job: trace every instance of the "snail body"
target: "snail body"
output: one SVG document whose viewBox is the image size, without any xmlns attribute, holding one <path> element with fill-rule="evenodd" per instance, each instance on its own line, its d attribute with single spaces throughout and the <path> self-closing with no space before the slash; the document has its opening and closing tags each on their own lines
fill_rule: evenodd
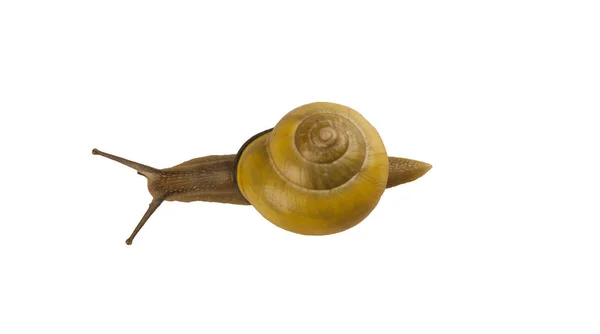
<svg viewBox="0 0 600 334">
<path fill-rule="evenodd" d="M 337 233 L 352 227 L 364 220 L 375 207 L 386 188 L 412 181 L 423 175 L 431 168 L 429 164 L 414 160 L 388 157 L 384 144 L 374 127 L 356 111 L 348 107 L 333 103 L 317 102 L 298 107 L 284 116 L 274 128 L 260 133 L 249 139 L 235 155 L 210 156 L 193 159 L 170 168 L 157 169 L 93 149 L 92 153 L 104 156 L 133 168 L 148 179 L 148 187 L 153 199 L 146 213 L 126 243 L 130 243 L 155 210 L 164 201 L 204 201 L 246 205 L 251 204 L 270 222 L 288 231 L 308 235 L 323 235 Z"/>
</svg>

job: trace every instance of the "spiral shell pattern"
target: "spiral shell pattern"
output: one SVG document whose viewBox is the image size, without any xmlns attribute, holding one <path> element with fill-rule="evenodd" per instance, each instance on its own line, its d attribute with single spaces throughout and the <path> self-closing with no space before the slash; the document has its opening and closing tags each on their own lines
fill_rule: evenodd
<svg viewBox="0 0 600 334">
<path fill-rule="evenodd" d="M 383 143 L 376 130 L 359 113 L 348 107 L 332 103 L 317 102 L 299 107 L 285 115 L 270 133 L 260 137 L 250 144 L 241 155 L 237 172 L 238 185 L 244 196 L 266 219 L 283 228 L 300 234 L 329 234 L 342 231 L 355 225 L 366 217 L 376 205 L 385 189 L 389 170 L 387 154 Z"/>
<path fill-rule="evenodd" d="M 269 140 L 269 146 L 272 160 L 278 171 L 291 182 L 303 188 L 318 190 L 332 189 L 338 187 L 352 179 L 360 170 L 364 163 L 367 151 L 364 135 L 347 113 L 342 113 L 328 105 L 317 104 L 304 106 L 293 111 L 281 120 L 274 130 Z"/>
</svg>

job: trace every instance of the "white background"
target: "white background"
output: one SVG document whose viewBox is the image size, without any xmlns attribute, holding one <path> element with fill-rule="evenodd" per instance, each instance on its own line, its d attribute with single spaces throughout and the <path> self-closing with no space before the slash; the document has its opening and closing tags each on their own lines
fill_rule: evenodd
<svg viewBox="0 0 600 334">
<path fill-rule="evenodd" d="M 1 1 L 0 14 L 1 207 L 0 212 L 0 333 L 600 333 L 600 250 L 598 116 L 600 109 L 600 12 L 596 1 L 406 1 L 399 2 L 265 1 L 166 1 Z M 419 181 L 387 191 L 376 209 L 361 225 L 338 235 L 310 238 L 283 231 L 263 219 L 252 207 L 209 203 L 164 203 L 129 247 L 123 243 L 150 203 L 145 180 L 130 169 L 90 153 L 96 148 L 161 168 L 203 155 L 234 153 L 248 137 L 273 125 L 289 110 L 312 101 L 331 101 L 354 107 L 378 129 L 390 154 L 429 162 L 435 167 Z"/>
</svg>

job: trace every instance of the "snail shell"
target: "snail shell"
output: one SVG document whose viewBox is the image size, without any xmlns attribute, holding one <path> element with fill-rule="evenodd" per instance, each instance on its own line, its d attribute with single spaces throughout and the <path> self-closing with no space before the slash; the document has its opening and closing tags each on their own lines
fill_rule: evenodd
<svg viewBox="0 0 600 334">
<path fill-rule="evenodd" d="M 377 204 L 386 187 L 389 169 L 388 158 L 383 142 L 374 127 L 356 111 L 348 107 L 332 103 L 317 102 L 298 107 L 284 116 L 272 131 L 258 136 L 240 153 L 236 174 L 237 183 L 242 194 L 265 218 L 283 229 L 300 234 L 315 235 L 333 234 L 351 228 L 367 217 Z"/>
</svg>

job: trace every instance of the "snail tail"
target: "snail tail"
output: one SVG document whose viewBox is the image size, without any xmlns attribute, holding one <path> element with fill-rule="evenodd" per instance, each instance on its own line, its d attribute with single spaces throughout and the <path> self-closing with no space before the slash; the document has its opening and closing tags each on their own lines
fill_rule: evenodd
<svg viewBox="0 0 600 334">
<path fill-rule="evenodd" d="M 389 174 L 386 188 L 394 187 L 398 185 L 416 180 L 426 174 L 432 167 L 432 165 L 424 162 L 403 158 L 389 157 Z"/>
</svg>

